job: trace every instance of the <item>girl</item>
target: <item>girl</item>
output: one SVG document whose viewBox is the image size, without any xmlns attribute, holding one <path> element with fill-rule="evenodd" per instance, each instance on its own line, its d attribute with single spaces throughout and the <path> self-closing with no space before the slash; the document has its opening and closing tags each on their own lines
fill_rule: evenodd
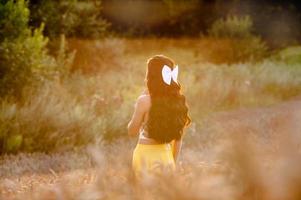
<svg viewBox="0 0 301 200">
<path fill-rule="evenodd" d="M 158 55 L 149 59 L 147 63 L 146 83 L 147 89 L 137 100 L 134 113 L 131 120 L 128 125 L 128 134 L 131 136 L 137 136 L 139 133 L 139 138 L 138 143 L 133 153 L 132 167 L 135 172 L 140 172 L 143 170 L 152 171 L 158 169 L 169 167 L 175 170 L 175 164 L 179 154 L 181 146 L 183 134 L 183 130 L 191 121 L 188 115 L 188 109 L 185 98 L 180 92 L 181 87 L 177 80 L 178 68 L 172 59 L 162 55 Z"/>
</svg>

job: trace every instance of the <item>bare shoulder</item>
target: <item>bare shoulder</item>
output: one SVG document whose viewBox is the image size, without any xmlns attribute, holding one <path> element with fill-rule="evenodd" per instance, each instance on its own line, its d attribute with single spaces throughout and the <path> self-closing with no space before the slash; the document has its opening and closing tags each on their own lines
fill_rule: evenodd
<svg viewBox="0 0 301 200">
<path fill-rule="evenodd" d="M 151 104 L 151 100 L 150 95 L 146 94 L 142 95 L 140 95 L 137 100 L 137 106 L 140 106 L 144 108 L 145 109 L 149 109 L 149 108 Z"/>
</svg>

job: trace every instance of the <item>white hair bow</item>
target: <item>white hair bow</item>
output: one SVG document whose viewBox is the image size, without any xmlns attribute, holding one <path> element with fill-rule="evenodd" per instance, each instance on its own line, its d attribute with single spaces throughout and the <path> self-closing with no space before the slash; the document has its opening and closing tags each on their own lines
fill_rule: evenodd
<svg viewBox="0 0 301 200">
<path fill-rule="evenodd" d="M 171 80 L 172 80 L 177 83 L 178 71 L 178 66 L 176 66 L 172 71 L 171 68 L 169 66 L 165 65 L 164 65 L 162 69 L 162 74 L 163 80 L 166 84 L 170 85 L 171 84 Z"/>
</svg>

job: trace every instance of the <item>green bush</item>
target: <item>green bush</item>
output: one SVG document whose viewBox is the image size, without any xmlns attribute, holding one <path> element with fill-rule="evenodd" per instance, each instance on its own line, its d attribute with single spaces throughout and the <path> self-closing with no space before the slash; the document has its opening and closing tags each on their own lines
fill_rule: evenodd
<svg viewBox="0 0 301 200">
<path fill-rule="evenodd" d="M 284 62 L 291 65 L 294 64 L 300 64 L 301 62 L 301 46 L 292 46 L 290 47 L 289 47 L 282 49 L 274 55 L 272 57 L 277 60 L 280 61 Z"/>
<path fill-rule="evenodd" d="M 211 47 L 209 47 L 205 55 L 210 59 L 208 60 L 217 63 L 235 63 L 251 61 L 257 61 L 263 59 L 267 54 L 267 47 L 264 41 L 262 41 L 260 37 L 257 36 L 252 33 L 252 26 L 253 24 L 251 19 L 249 16 L 241 17 L 233 16 L 229 16 L 225 19 L 220 19 L 216 21 L 208 31 L 209 37 L 213 39 L 213 44 L 206 44 Z"/>
<path fill-rule="evenodd" d="M 18 38 L 13 41 L 5 41 L 1 44 L 0 55 L 1 53 L 0 67 L 2 74 L 0 81 L 1 84 L 0 93 L 3 96 L 11 95 L 17 97 L 21 97 L 23 89 L 27 86 L 30 87 L 39 85 L 46 78 L 51 77 L 51 70 L 54 74 L 56 65 L 55 64 L 55 60 L 51 57 L 47 55 L 46 48 L 47 40 L 43 37 L 42 33 L 42 29 L 38 29 L 40 30 L 35 30 L 33 34 L 25 38 Z"/>
<path fill-rule="evenodd" d="M 101 1 L 99 0 L 94 1 L 90 0 L 43 0 L 36 4 L 31 7 L 32 13 L 32 19 L 35 24 L 45 23 L 45 34 L 52 38 L 58 37 L 61 33 L 69 37 L 97 38 L 98 38 L 104 35 L 107 31 L 109 24 L 100 16 L 101 12 Z"/>
<path fill-rule="evenodd" d="M 250 17 L 248 16 L 241 17 L 235 16 L 227 16 L 226 19 L 219 19 L 214 22 L 211 27 L 208 31 L 209 35 L 214 37 L 221 38 L 248 38 L 252 36 L 252 32 L 251 34 L 253 23 Z"/>
<path fill-rule="evenodd" d="M 20 0 L 15 3 L 11 0 L 10 0 L 5 3 L 4 4 L 1 0 L 0 3 L 0 42 L 3 42 L 4 39 L 8 39 L 8 40 L 17 38 L 21 35 L 28 35 L 30 31 L 28 28 L 29 12 L 27 5 L 24 1 L 25 0 Z"/>
<path fill-rule="evenodd" d="M 11 0 L 4 4 L 0 4 L 1 13 L 0 26 L 0 36 L 1 40 L 0 47 L 0 86 L 1 84 L 0 93 L 1 97 L 6 96 L 12 96 L 21 98 L 23 89 L 27 87 L 37 85 L 46 78 L 52 76 L 55 71 L 56 65 L 55 59 L 54 59 L 48 55 L 46 47 L 48 40 L 43 35 L 43 25 L 39 28 L 32 31 L 28 25 L 29 17 L 29 11 L 27 7 L 27 3 L 23 0 L 16 1 Z"/>
</svg>

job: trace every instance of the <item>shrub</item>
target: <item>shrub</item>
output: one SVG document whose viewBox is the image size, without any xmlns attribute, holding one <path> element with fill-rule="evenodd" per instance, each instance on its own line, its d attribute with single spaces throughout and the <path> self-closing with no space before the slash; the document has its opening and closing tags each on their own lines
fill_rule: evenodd
<svg viewBox="0 0 301 200">
<path fill-rule="evenodd" d="M 16 2 L 15 2 L 11 0 L 7 1 L 0 1 L 0 42 L 3 42 L 4 39 L 14 39 L 20 36 L 21 35 L 28 35 L 29 33 L 28 25 L 29 15 L 29 11 L 27 7 L 27 5 L 24 0 L 19 0 Z"/>
<path fill-rule="evenodd" d="M 252 31 L 253 22 L 249 16 L 240 17 L 234 16 L 227 16 L 226 19 L 220 19 L 216 20 L 208 31 L 209 35 L 218 38 L 248 38 L 252 35 L 251 31 Z"/>
<path fill-rule="evenodd" d="M 66 40 L 65 35 L 61 34 L 60 38 L 56 38 L 56 39 L 51 41 L 51 42 L 48 46 L 48 48 L 52 54 L 53 57 L 55 58 L 57 67 L 57 76 L 61 78 L 65 78 L 71 74 L 72 69 L 72 65 L 73 65 L 76 53 L 76 50 L 71 50 L 67 41 Z"/>
<path fill-rule="evenodd" d="M 2 74 L 3 73 L 0 81 L 1 83 L 0 93 L 4 96 L 11 95 L 17 97 L 21 97 L 23 89 L 27 87 L 38 86 L 46 78 L 50 78 L 55 71 L 56 66 L 55 61 L 53 58 L 47 55 L 46 47 L 47 41 L 42 34 L 42 29 L 38 29 L 33 34 L 26 38 L 18 38 L 12 42 L 6 41 L 1 44 L 1 58 L 0 65 Z"/>
<path fill-rule="evenodd" d="M 33 13 L 32 17 L 34 24 L 46 23 L 45 32 L 50 38 L 58 37 L 61 33 L 69 37 L 97 38 L 103 36 L 107 31 L 109 23 L 100 16 L 101 12 L 101 1 L 99 0 L 94 1 L 88 0 L 43 0 L 38 3 L 31 6 Z"/>
<path fill-rule="evenodd" d="M 43 25 L 39 28 L 32 31 L 28 25 L 29 15 L 29 11 L 27 7 L 27 3 L 23 0 L 16 1 L 11 0 L 4 4 L 0 4 L 1 6 L 2 15 L 0 21 L 1 30 L 0 37 L 2 40 L 0 44 L 0 85 L 1 83 L 0 93 L 1 97 L 10 95 L 21 98 L 23 89 L 27 86 L 32 86 L 44 80 L 47 76 L 51 76 L 55 69 L 55 60 L 47 54 L 46 44 L 48 40 L 43 35 Z"/>
<path fill-rule="evenodd" d="M 232 63 L 252 61 L 257 61 L 263 59 L 267 54 L 267 46 L 259 37 L 252 34 L 252 21 L 250 17 L 246 16 L 240 18 L 236 16 L 229 16 L 225 19 L 220 19 L 213 23 L 212 27 L 208 30 L 209 38 L 203 45 L 209 47 L 204 53 L 205 57 L 210 61 L 216 63 Z"/>
<path fill-rule="evenodd" d="M 301 46 L 291 46 L 293 47 L 289 47 L 282 49 L 274 55 L 272 57 L 277 60 L 280 61 L 284 62 L 290 65 L 299 64 L 301 63 Z"/>
</svg>

